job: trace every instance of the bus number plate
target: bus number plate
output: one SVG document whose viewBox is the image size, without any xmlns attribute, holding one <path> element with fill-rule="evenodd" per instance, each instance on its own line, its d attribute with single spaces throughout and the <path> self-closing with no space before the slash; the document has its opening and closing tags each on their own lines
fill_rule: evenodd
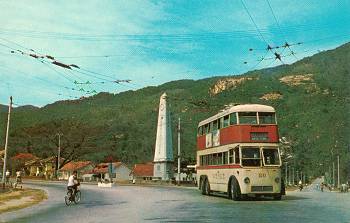
<svg viewBox="0 0 350 223">
<path fill-rule="evenodd" d="M 260 173 L 258 174 L 259 178 L 263 178 L 266 177 L 266 173 Z"/>
</svg>

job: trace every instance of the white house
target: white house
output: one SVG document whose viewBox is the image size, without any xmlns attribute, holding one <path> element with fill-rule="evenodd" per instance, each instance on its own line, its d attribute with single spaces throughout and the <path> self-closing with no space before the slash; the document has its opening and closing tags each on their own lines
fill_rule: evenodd
<svg viewBox="0 0 350 223">
<path fill-rule="evenodd" d="M 130 180 L 129 179 L 129 175 L 131 171 L 124 163 L 120 162 L 114 162 L 110 163 L 101 163 L 96 166 L 92 171 L 93 174 L 98 175 L 101 180 L 126 181 Z"/>
</svg>

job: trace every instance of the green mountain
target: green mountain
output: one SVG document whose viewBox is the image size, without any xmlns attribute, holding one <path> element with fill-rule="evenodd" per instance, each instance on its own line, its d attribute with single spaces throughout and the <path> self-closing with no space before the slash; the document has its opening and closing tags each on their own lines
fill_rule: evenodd
<svg viewBox="0 0 350 223">
<path fill-rule="evenodd" d="M 59 101 L 41 108 L 30 107 L 24 108 L 15 108 L 12 114 L 9 148 L 11 154 L 18 152 L 31 152 L 38 156 L 50 156 L 57 153 L 58 140 L 57 133 L 64 133 L 61 138 L 62 156 L 71 159 L 91 159 L 99 162 L 109 156 L 130 164 L 141 162 L 152 161 L 155 141 L 159 98 L 164 91 L 168 93 L 174 134 L 174 151 L 176 147 L 176 128 L 178 117 L 182 122 L 182 146 L 183 156 L 190 162 L 195 159 L 196 145 L 196 129 L 198 122 L 216 113 L 229 104 L 259 103 L 274 106 L 277 111 L 280 135 L 289 141 L 295 167 L 311 176 L 320 175 L 331 170 L 332 163 L 336 161 L 336 156 L 340 155 L 341 171 L 342 176 L 348 176 L 350 171 L 350 106 L 349 102 L 350 90 L 350 42 L 333 50 L 326 51 L 303 59 L 293 64 L 252 71 L 239 76 L 216 77 L 199 80 L 182 80 L 169 82 L 156 87 L 148 87 L 135 91 L 129 91 L 117 94 L 101 93 L 94 96 L 78 100 Z M 7 112 L 3 107 L 0 111 L 0 143 L 4 144 L 5 127 Z"/>
</svg>

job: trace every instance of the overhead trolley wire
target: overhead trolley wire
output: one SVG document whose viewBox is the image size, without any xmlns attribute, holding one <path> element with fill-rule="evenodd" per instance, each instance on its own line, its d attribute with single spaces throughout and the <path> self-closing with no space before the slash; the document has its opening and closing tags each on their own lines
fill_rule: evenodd
<svg viewBox="0 0 350 223">
<path fill-rule="evenodd" d="M 261 38 L 266 44 L 266 45 L 270 45 L 269 44 L 264 37 L 261 32 L 257 25 L 252 17 L 252 15 L 250 13 L 243 0 L 241 0 L 241 2 L 246 12 L 250 18 L 250 19 L 254 25 L 259 34 Z"/>
<path fill-rule="evenodd" d="M 115 83 L 127 87 L 126 85 L 121 84 L 122 82 L 129 83 L 132 81 L 130 80 L 115 80 L 114 77 L 107 75 L 88 70 L 80 67 L 74 64 L 66 64 L 55 60 L 55 58 L 51 56 L 47 55 L 39 54 L 41 53 L 35 54 L 27 53 L 23 51 L 10 47 L 6 45 L 2 44 L 3 45 L 13 50 L 10 52 L 13 53 L 19 52 L 23 55 L 27 55 L 36 59 L 47 66 L 56 73 L 68 80 L 74 83 L 74 80 L 71 79 L 61 72 L 58 71 L 50 66 L 50 64 L 53 64 L 60 67 L 65 68 L 65 70 L 73 71 L 95 78 L 111 83 Z M 32 49 L 30 49 L 12 41 L 7 41 L 20 47 L 31 51 L 32 52 L 37 52 Z M 0 37 L 1 39 L 6 40 L 6 39 Z M 101 77 L 106 77 L 110 79 L 103 78 Z M 49 58 L 50 62 L 46 60 Z M 72 75 L 76 77 L 74 74 Z"/>
<path fill-rule="evenodd" d="M 271 5 L 269 1 L 270 0 L 266 0 L 267 3 L 274 18 L 275 22 L 276 23 L 278 28 L 280 31 L 280 33 L 285 41 L 285 45 L 282 47 L 286 48 L 290 49 L 289 50 L 295 58 L 297 61 L 298 59 L 295 55 L 293 51 L 291 50 L 290 46 L 291 45 L 287 42 L 286 37 L 283 33 L 279 23 Z"/>
<path fill-rule="evenodd" d="M 267 47 L 267 53 L 263 56 L 261 61 L 260 61 L 255 65 L 253 69 L 259 65 L 264 59 L 267 55 L 269 51 L 275 55 L 276 57 L 276 59 L 278 59 L 283 63 L 281 59 L 280 58 L 280 54 L 277 53 L 272 51 L 273 47 L 271 47 L 269 43 L 266 40 L 262 34 L 259 28 L 255 22 L 251 14 L 245 4 L 243 0 L 241 0 L 241 2 L 244 8 L 250 19 L 254 25 L 256 29 L 260 35 L 261 39 L 266 43 Z"/>
</svg>

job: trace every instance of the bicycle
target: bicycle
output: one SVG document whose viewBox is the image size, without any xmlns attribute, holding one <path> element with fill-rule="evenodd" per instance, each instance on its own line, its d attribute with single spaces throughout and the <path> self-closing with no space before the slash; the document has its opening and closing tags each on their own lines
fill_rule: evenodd
<svg viewBox="0 0 350 223">
<path fill-rule="evenodd" d="M 80 192 L 79 188 L 78 186 L 75 194 L 74 196 L 73 193 L 73 189 L 68 189 L 67 194 L 65 196 L 65 203 L 68 207 L 73 201 L 76 204 L 80 203 L 81 199 L 81 190 Z"/>
</svg>

